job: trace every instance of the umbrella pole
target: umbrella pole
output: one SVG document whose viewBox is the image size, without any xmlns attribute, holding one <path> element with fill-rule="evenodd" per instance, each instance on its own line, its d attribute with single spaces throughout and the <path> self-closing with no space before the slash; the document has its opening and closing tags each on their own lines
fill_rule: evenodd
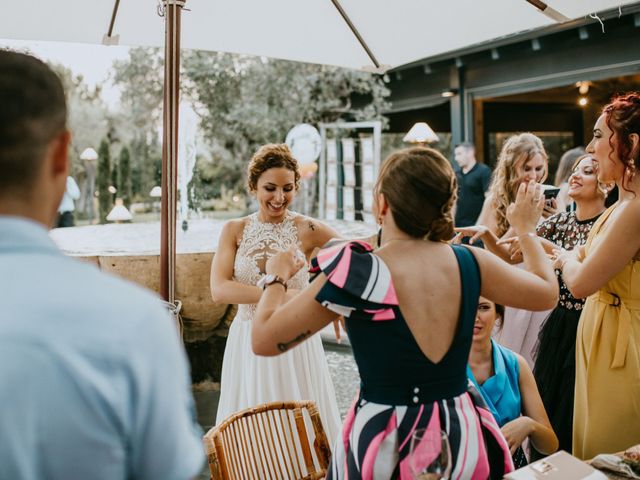
<svg viewBox="0 0 640 480">
<path fill-rule="evenodd" d="M 162 166 L 161 230 L 160 269 L 160 293 L 165 300 L 171 303 L 175 302 L 176 241 L 176 208 L 178 139 L 180 67 L 180 36 L 181 14 L 185 0 L 164 0 L 165 15 L 165 53 L 164 76 L 163 129 Z"/>
</svg>

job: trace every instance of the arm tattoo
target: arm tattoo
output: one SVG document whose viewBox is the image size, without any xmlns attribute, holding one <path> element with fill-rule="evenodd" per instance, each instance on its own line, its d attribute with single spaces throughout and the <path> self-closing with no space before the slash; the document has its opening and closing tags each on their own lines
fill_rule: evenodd
<svg viewBox="0 0 640 480">
<path fill-rule="evenodd" d="M 309 222 L 309 226 L 310 230 L 315 231 L 316 229 L 316 227 L 314 223 L 313 222 Z"/>
<path fill-rule="evenodd" d="M 297 336 L 288 342 L 281 343 L 277 343 L 278 350 L 282 352 L 286 352 L 290 348 L 301 342 L 309 336 L 311 335 L 311 331 L 309 329 L 308 331 L 301 333 Z"/>
</svg>

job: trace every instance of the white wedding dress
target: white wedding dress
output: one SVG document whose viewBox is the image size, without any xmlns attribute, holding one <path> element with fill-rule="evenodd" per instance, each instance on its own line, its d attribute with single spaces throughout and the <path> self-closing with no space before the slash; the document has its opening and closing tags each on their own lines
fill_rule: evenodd
<svg viewBox="0 0 640 480">
<path fill-rule="evenodd" d="M 262 357 L 254 354 L 251 345 L 251 327 L 256 308 L 254 304 L 241 304 L 230 328 L 223 359 L 221 381 L 221 392 L 216 421 L 217 425 L 236 411 L 264 403 L 276 401 L 289 401 L 312 400 L 316 402 L 330 445 L 336 439 L 341 429 L 341 423 L 336 398 L 320 336 L 317 334 L 280 355 L 272 357 Z M 275 253 L 286 250 L 299 243 L 294 213 L 288 212 L 283 222 L 277 224 L 260 222 L 256 213 L 249 216 L 240 242 L 238 246 L 234 264 L 234 280 L 249 285 L 255 285 L 263 277 L 266 260 Z M 308 285 L 309 275 L 307 269 L 303 268 L 287 282 L 290 289 L 303 289 Z M 293 339 L 298 332 L 292 332 Z"/>
</svg>

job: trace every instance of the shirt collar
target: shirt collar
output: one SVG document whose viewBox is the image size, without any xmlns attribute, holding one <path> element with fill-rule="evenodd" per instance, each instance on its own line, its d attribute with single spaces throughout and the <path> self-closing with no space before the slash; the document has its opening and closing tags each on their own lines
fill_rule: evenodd
<svg viewBox="0 0 640 480">
<path fill-rule="evenodd" d="M 41 224 L 35 221 L 23 217 L 0 215 L 0 251 L 33 250 L 37 250 L 54 252 L 60 252 L 55 244 L 48 234 L 48 230 Z"/>
</svg>

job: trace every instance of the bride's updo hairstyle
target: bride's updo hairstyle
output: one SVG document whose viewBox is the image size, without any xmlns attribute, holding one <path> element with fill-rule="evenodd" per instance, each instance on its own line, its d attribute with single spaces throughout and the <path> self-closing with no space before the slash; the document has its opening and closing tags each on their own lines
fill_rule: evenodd
<svg viewBox="0 0 640 480">
<path fill-rule="evenodd" d="M 425 238 L 432 241 L 448 241 L 454 236 L 454 224 L 452 212 L 457 196 L 457 180 L 449 161 L 439 152 L 431 148 L 415 147 L 393 152 L 383 163 L 376 185 L 376 193 L 383 195 L 389 206 L 396 225 L 404 232 L 415 238 Z"/>
<path fill-rule="evenodd" d="M 261 175 L 266 171 L 273 168 L 286 168 L 294 173 L 295 185 L 295 189 L 298 190 L 301 176 L 298 163 L 288 146 L 285 144 L 265 144 L 259 148 L 250 161 L 247 172 L 247 181 L 249 192 L 256 192 L 258 181 Z"/>
</svg>

